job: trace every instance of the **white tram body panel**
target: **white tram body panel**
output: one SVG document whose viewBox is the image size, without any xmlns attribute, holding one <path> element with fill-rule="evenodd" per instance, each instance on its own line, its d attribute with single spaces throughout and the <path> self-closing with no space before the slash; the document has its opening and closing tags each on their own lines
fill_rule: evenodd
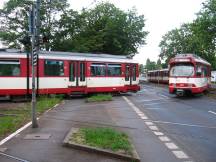
<svg viewBox="0 0 216 162">
<path fill-rule="evenodd" d="M 26 88 L 26 79 L 22 77 L 23 78 L 15 78 L 3 77 L 5 78 L 1 78 L 0 81 L 0 89 L 22 89 Z"/>
<path fill-rule="evenodd" d="M 110 79 L 100 77 L 96 78 L 90 77 L 88 78 L 87 79 L 87 83 L 88 87 L 105 87 L 109 86 L 107 87 L 123 86 L 125 85 L 124 80 L 122 77 L 108 78 Z"/>
</svg>

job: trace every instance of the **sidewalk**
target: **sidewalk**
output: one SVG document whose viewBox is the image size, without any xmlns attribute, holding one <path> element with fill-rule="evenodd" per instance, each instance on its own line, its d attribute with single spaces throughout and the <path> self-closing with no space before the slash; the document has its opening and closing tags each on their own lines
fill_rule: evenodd
<svg viewBox="0 0 216 162">
<path fill-rule="evenodd" d="M 122 97 L 118 96 L 112 101 L 97 103 L 86 103 L 84 98 L 67 100 L 63 103 L 41 116 L 39 120 L 39 128 L 35 129 L 29 127 L 13 138 L 11 140 L 0 146 L 0 148 L 5 147 L 8 149 L 4 153 L 27 161 L 36 162 L 86 162 L 117 162 L 123 161 L 117 159 L 102 155 L 66 148 L 62 146 L 62 142 L 69 130 L 73 127 L 99 126 L 116 128 L 127 133 L 131 138 L 142 161 L 162 162 L 176 161 L 175 157 L 167 150 L 145 125 L 128 104 Z M 49 136 L 51 137 L 46 139 L 28 140 L 24 139 L 25 135 L 36 133 L 43 134 L 43 136 Z M 17 161 L 0 154 L 0 162 L 14 162 Z"/>
</svg>

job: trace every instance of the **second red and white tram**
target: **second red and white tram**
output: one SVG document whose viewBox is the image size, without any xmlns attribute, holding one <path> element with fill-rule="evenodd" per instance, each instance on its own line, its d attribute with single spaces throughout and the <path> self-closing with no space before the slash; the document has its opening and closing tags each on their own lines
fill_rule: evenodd
<svg viewBox="0 0 216 162">
<path fill-rule="evenodd" d="M 37 71 L 36 86 L 38 94 L 66 94 L 81 93 L 85 94 L 99 92 L 126 92 L 130 91 L 137 92 L 140 88 L 138 84 L 139 78 L 138 63 L 135 61 L 124 56 L 116 56 L 105 54 L 89 54 L 65 52 L 43 52 L 40 52 L 38 60 Z M 3 50 L 0 53 L 0 96 L 5 96 L 26 95 L 31 94 L 31 68 L 29 60 L 29 56 L 25 53 L 17 51 Z"/>
<path fill-rule="evenodd" d="M 210 86 L 211 80 L 210 82 L 211 76 L 211 70 L 210 72 L 211 65 L 205 60 L 193 54 L 179 54 L 175 57 L 171 59 L 170 58 L 169 67 L 169 91 L 170 93 L 174 93 L 178 95 L 183 95 L 188 92 L 192 93 L 193 94 L 201 93 L 207 90 Z"/>
<path fill-rule="evenodd" d="M 150 82 L 159 83 L 168 84 L 169 80 L 169 73 L 168 69 L 161 69 L 157 70 L 152 70 L 147 72 L 147 80 Z"/>
</svg>

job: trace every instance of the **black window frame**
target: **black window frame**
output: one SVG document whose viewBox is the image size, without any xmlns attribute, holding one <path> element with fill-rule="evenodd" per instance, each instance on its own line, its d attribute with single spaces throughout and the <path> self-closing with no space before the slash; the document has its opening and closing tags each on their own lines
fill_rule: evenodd
<svg viewBox="0 0 216 162">
<path fill-rule="evenodd" d="M 65 76 L 64 63 L 64 61 L 63 60 L 59 60 L 45 59 L 44 62 L 44 76 L 49 76 L 49 77 L 53 76 L 56 77 L 60 77 Z M 47 66 L 49 65 L 45 64 L 48 62 L 46 61 L 55 62 L 62 62 L 62 64 L 58 73 L 60 74 L 48 73 L 51 71 L 48 71 Z M 48 70 L 52 70 L 55 68 L 53 67 L 49 67 L 50 69 Z M 61 73 L 61 68 L 63 70 Z"/>
<path fill-rule="evenodd" d="M 130 79 L 130 65 L 126 65 L 125 68 L 125 81 L 129 81 Z"/>
<path fill-rule="evenodd" d="M 69 65 L 69 80 L 70 82 L 74 82 L 75 80 L 75 62 L 70 62 Z M 73 72 L 71 68 L 73 67 Z"/>
<path fill-rule="evenodd" d="M 137 67 L 135 63 L 132 67 L 132 77 L 133 81 L 137 81 L 136 80 L 137 76 L 136 78 L 137 71 Z"/>
<path fill-rule="evenodd" d="M 92 63 L 90 66 L 90 76 L 93 77 L 105 77 L 107 74 L 106 75 L 107 71 L 106 64 L 104 63 Z M 102 67 L 104 68 L 104 73 L 99 75 L 97 74 L 93 75 L 92 71 L 92 67 Z M 97 68 L 93 69 L 95 70 Z M 97 66 L 98 65 L 100 66 Z"/>
<path fill-rule="evenodd" d="M 122 65 L 120 64 L 115 64 L 117 63 L 113 64 L 109 63 L 107 65 L 107 76 L 112 77 L 120 77 L 122 74 Z M 109 71 L 110 67 L 111 68 L 115 67 L 113 68 L 117 67 L 121 69 L 120 70 L 118 74 L 110 74 Z"/>
<path fill-rule="evenodd" d="M 80 62 L 80 81 L 85 81 L 85 73 L 86 75 L 85 71 L 87 71 L 85 69 L 86 65 L 85 67 L 85 62 Z"/>
<path fill-rule="evenodd" d="M 3 65 L 19 65 L 15 67 L 16 69 L 13 68 L 13 70 L 11 66 L 10 68 L 11 68 L 9 72 L 12 74 L 4 74 L 5 73 L 5 69 L 3 69 L 2 73 L 0 70 L 0 78 L 1 77 L 17 77 L 21 76 L 21 64 L 19 59 L 1 59 L 0 62 L 0 66 Z M 14 74 L 15 72 L 17 73 L 18 71 L 18 74 Z M 3 72 L 3 75 L 1 75 L 2 74 Z M 17 71 L 14 71 L 15 70 Z"/>
</svg>

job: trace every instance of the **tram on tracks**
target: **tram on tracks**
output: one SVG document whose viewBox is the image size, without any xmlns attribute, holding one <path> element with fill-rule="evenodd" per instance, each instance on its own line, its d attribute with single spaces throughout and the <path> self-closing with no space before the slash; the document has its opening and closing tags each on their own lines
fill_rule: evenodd
<svg viewBox="0 0 216 162">
<path fill-rule="evenodd" d="M 169 80 L 169 70 L 167 69 L 161 69 L 159 70 L 152 70 L 147 72 L 147 79 L 150 83 L 151 82 L 162 84 L 168 84 Z"/>
<path fill-rule="evenodd" d="M 135 61 L 125 56 L 118 56 L 106 54 L 88 54 L 82 53 L 60 52 L 52 52 L 40 51 L 38 58 L 36 84 L 37 94 L 75 94 L 77 93 L 84 94 L 102 92 L 126 92 L 130 91 L 135 92 L 140 90 L 139 84 L 139 78 L 138 63 Z M 29 55 L 17 50 L 0 50 L 0 96 L 9 96 L 26 95 L 31 94 L 31 63 L 29 60 Z"/>
<path fill-rule="evenodd" d="M 185 93 L 189 93 L 194 94 L 201 93 L 209 89 L 211 82 L 211 67 L 210 63 L 198 56 L 193 54 L 179 54 L 174 57 L 174 58 L 170 59 L 169 64 L 169 92 L 173 94 L 176 94 L 180 96 L 184 95 Z"/>
</svg>

